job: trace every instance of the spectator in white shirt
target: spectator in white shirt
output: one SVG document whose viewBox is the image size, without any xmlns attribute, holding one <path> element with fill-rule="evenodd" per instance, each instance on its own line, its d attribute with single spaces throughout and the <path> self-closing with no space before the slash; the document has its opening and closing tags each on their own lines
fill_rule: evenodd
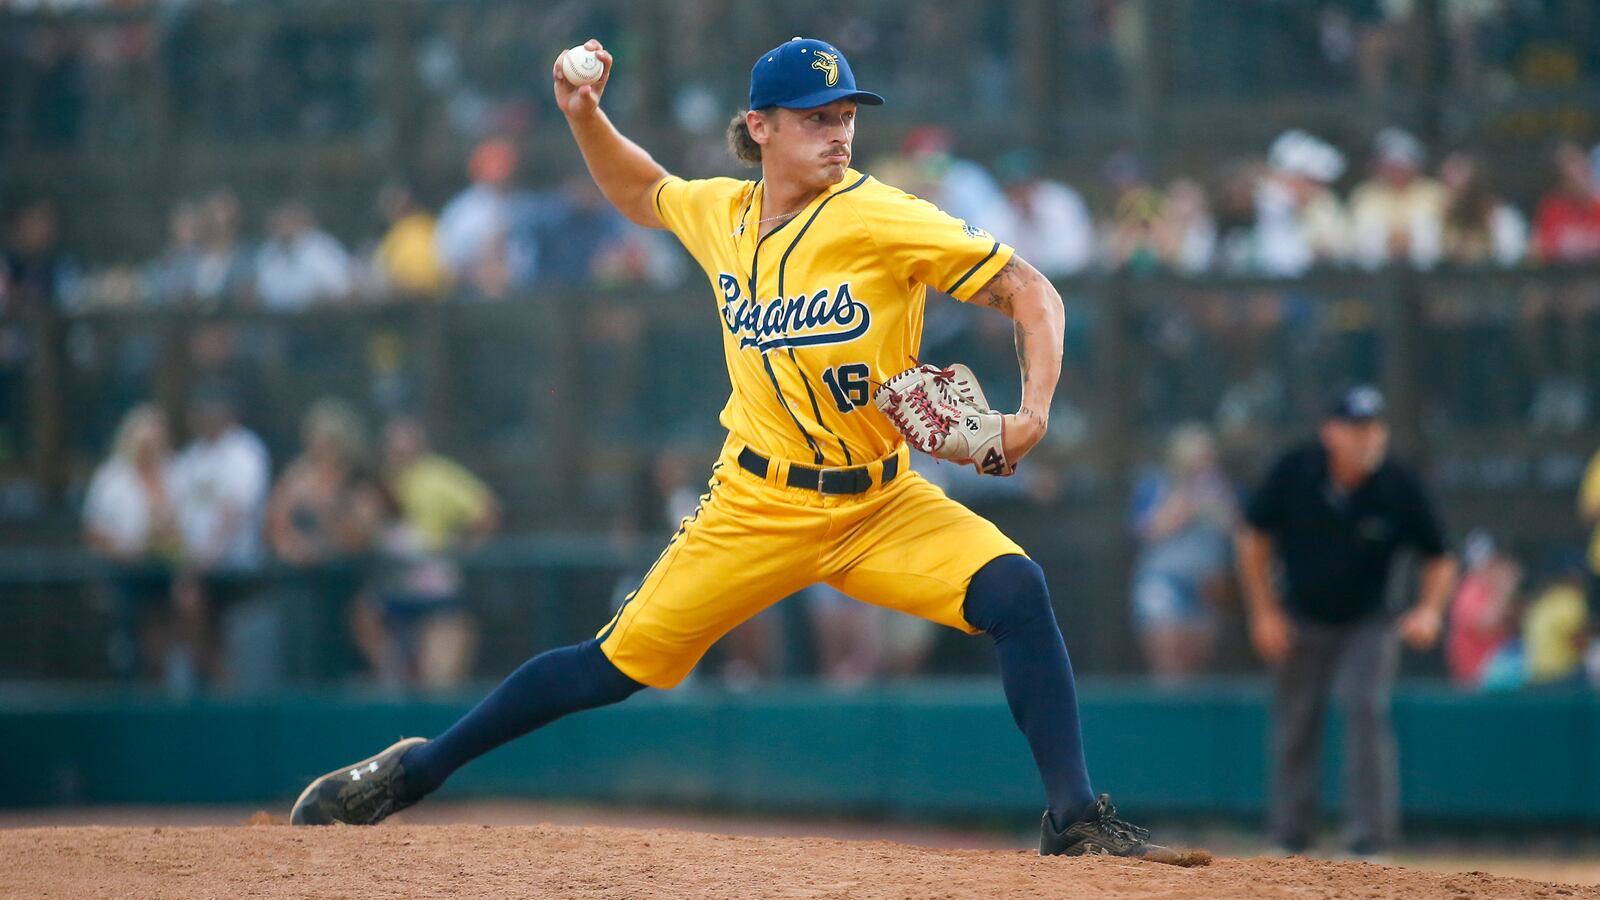
<svg viewBox="0 0 1600 900">
<path fill-rule="evenodd" d="M 1419 269 L 1432 268 L 1440 259 L 1445 198 L 1443 190 L 1437 182 L 1420 174 L 1424 159 L 1422 144 L 1407 132 L 1391 127 L 1380 132 L 1375 140 L 1375 176 L 1355 189 L 1351 197 L 1352 242 L 1355 263 L 1365 268 L 1374 269 L 1397 263 L 1408 263 Z"/>
<path fill-rule="evenodd" d="M 1095 249 L 1095 229 L 1084 201 L 1076 190 L 1061 182 L 1040 177 L 1037 172 L 1037 158 L 1031 151 L 1019 150 L 1007 153 L 996 161 L 995 168 L 1011 207 L 1007 233 L 995 231 L 997 237 L 1010 245 L 1044 275 L 1053 278 L 1077 274 L 1087 266 Z"/>
<path fill-rule="evenodd" d="M 1295 130 L 1280 135 L 1270 147 L 1268 158 L 1269 170 L 1256 187 L 1254 246 L 1237 253 L 1233 264 L 1245 270 L 1278 277 L 1294 277 L 1316 266 L 1334 264 L 1345 260 L 1348 225 L 1342 205 L 1327 187 L 1343 174 L 1346 160 L 1338 150 L 1307 132 Z"/>
<path fill-rule="evenodd" d="M 216 681 L 225 675 L 213 627 L 214 610 L 232 603 L 247 586 L 243 577 L 255 570 L 262 560 L 262 529 L 270 466 L 268 453 L 258 437 L 239 423 L 233 401 L 222 391 L 212 388 L 197 392 L 189 411 L 193 440 L 176 459 L 173 476 L 176 513 L 182 536 L 184 565 L 173 587 L 180 647 L 168 665 L 168 688 L 180 696 L 192 693 L 201 675 Z"/>
<path fill-rule="evenodd" d="M 146 403 L 126 413 L 116 433 L 113 453 L 96 471 L 88 488 L 84 510 L 85 538 L 92 552 L 114 562 L 132 564 L 155 560 L 175 561 L 180 540 L 173 503 L 170 454 L 167 425 L 160 409 Z"/>
<path fill-rule="evenodd" d="M 147 403 L 126 413 L 117 431 L 111 456 L 97 469 L 89 485 L 83 511 L 85 540 L 91 552 L 113 564 L 110 587 L 116 602 L 120 625 L 108 648 L 113 667 L 126 676 L 140 670 L 152 674 L 160 672 L 168 650 L 166 619 L 170 618 L 171 567 L 178 559 L 181 541 L 175 514 L 167 424 L 161 410 Z"/>
<path fill-rule="evenodd" d="M 318 304 L 345 300 L 351 293 L 355 284 L 353 261 L 342 245 L 333 237 L 318 228 L 314 215 L 302 201 L 290 201 L 277 208 L 270 218 L 270 236 L 259 252 L 256 277 L 257 294 L 264 308 L 279 310 L 301 310 Z"/>
<path fill-rule="evenodd" d="M 195 439 L 178 456 L 174 468 L 177 514 L 183 537 L 184 559 L 190 566 L 203 570 L 252 569 L 262 560 L 262 525 L 270 472 L 269 454 L 257 436 L 238 422 L 233 400 L 217 388 L 198 391 L 189 411 Z"/>
</svg>

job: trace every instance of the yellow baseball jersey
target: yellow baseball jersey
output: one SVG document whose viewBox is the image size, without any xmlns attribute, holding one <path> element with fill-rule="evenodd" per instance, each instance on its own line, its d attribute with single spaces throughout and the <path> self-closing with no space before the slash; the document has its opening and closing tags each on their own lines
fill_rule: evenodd
<svg viewBox="0 0 1600 900">
<path fill-rule="evenodd" d="M 869 399 L 876 386 L 912 365 L 919 352 L 927 287 L 968 300 L 1012 257 L 1013 249 L 923 200 L 849 169 L 843 179 L 762 238 L 763 183 L 725 178 L 686 180 L 668 175 L 652 191 L 658 217 L 681 241 L 709 277 L 719 308 L 731 394 L 720 421 L 734 439 L 768 455 L 820 466 L 851 466 L 882 458 L 896 449 L 902 437 Z"/>
<path fill-rule="evenodd" d="M 730 433 L 701 502 L 597 638 L 609 660 L 632 679 L 661 689 L 678 684 L 719 637 L 775 602 L 813 583 L 824 582 L 859 600 L 898 610 L 971 633 L 962 608 L 972 575 L 995 557 L 1024 552 L 991 523 L 954 501 L 908 466 L 910 450 L 869 398 L 874 386 L 911 365 L 919 347 L 924 297 L 928 285 L 967 300 L 1011 258 L 1011 249 L 921 200 L 853 171 L 791 219 L 758 241 L 763 192 L 759 181 L 663 179 L 654 190 L 657 212 L 704 268 L 716 291 L 732 393 L 720 419 Z M 793 466 L 864 466 L 873 486 L 859 494 L 829 495 L 787 484 Z M 765 475 L 744 469 L 738 452 L 748 446 L 770 458 Z"/>
</svg>

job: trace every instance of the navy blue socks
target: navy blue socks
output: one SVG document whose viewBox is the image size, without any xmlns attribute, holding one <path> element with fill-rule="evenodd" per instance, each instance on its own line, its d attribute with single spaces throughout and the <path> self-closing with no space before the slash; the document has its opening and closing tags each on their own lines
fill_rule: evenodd
<svg viewBox="0 0 1600 900">
<path fill-rule="evenodd" d="M 456 769 L 490 750 L 569 714 L 622 701 L 645 686 L 624 675 L 606 658 L 595 639 L 580 644 L 548 651 L 524 663 L 471 711 L 438 737 L 407 752 L 403 758 L 404 773 L 403 800 L 417 800 L 438 788 Z"/>
<path fill-rule="evenodd" d="M 1073 674 L 1040 567 L 1024 556 L 1010 555 L 994 559 L 972 577 L 963 610 L 968 621 L 993 637 L 1006 697 L 1015 721 L 1029 743 L 1046 790 L 1051 815 L 1058 828 L 1077 820 L 1094 800 L 1083 752 Z M 442 735 L 409 751 L 404 758 L 403 799 L 416 800 L 437 789 L 455 770 L 476 757 L 570 713 L 620 702 L 644 687 L 623 674 L 602 654 L 597 641 L 551 650 L 528 661 Z"/>
<path fill-rule="evenodd" d="M 1015 721 L 1027 739 L 1045 787 L 1051 817 L 1059 830 L 1077 820 L 1094 800 L 1084 756 L 1073 673 L 1061 632 L 1056 622 L 1042 570 L 1035 562 L 1017 554 L 993 559 L 974 575 L 968 589 L 963 613 L 968 622 L 991 635 L 996 648 L 1003 687 Z"/>
</svg>

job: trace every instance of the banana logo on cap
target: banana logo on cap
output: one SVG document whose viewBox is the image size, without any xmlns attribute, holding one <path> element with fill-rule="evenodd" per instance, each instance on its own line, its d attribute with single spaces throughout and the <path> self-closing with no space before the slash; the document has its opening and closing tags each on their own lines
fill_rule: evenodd
<svg viewBox="0 0 1600 900">
<path fill-rule="evenodd" d="M 839 74 L 838 55 L 818 50 L 815 55 L 811 68 L 824 72 L 826 77 L 826 85 L 830 87 L 837 85 Z"/>
</svg>

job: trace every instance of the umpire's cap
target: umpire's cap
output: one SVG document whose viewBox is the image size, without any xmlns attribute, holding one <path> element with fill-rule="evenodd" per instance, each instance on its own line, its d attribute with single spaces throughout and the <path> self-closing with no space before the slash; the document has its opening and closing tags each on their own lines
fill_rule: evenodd
<svg viewBox="0 0 1600 900">
<path fill-rule="evenodd" d="M 851 99 L 866 105 L 881 105 L 884 101 L 880 95 L 858 89 L 849 63 L 838 49 L 820 40 L 796 37 L 761 55 L 752 68 L 749 101 L 749 109 L 761 109 L 773 106 L 794 109 L 811 109 L 842 99 Z"/>
<path fill-rule="evenodd" d="M 1357 385 L 1342 390 L 1331 397 L 1326 412 L 1326 418 L 1336 420 L 1352 422 L 1369 422 L 1383 418 L 1385 411 L 1385 401 L 1381 391 L 1370 385 Z"/>
</svg>

